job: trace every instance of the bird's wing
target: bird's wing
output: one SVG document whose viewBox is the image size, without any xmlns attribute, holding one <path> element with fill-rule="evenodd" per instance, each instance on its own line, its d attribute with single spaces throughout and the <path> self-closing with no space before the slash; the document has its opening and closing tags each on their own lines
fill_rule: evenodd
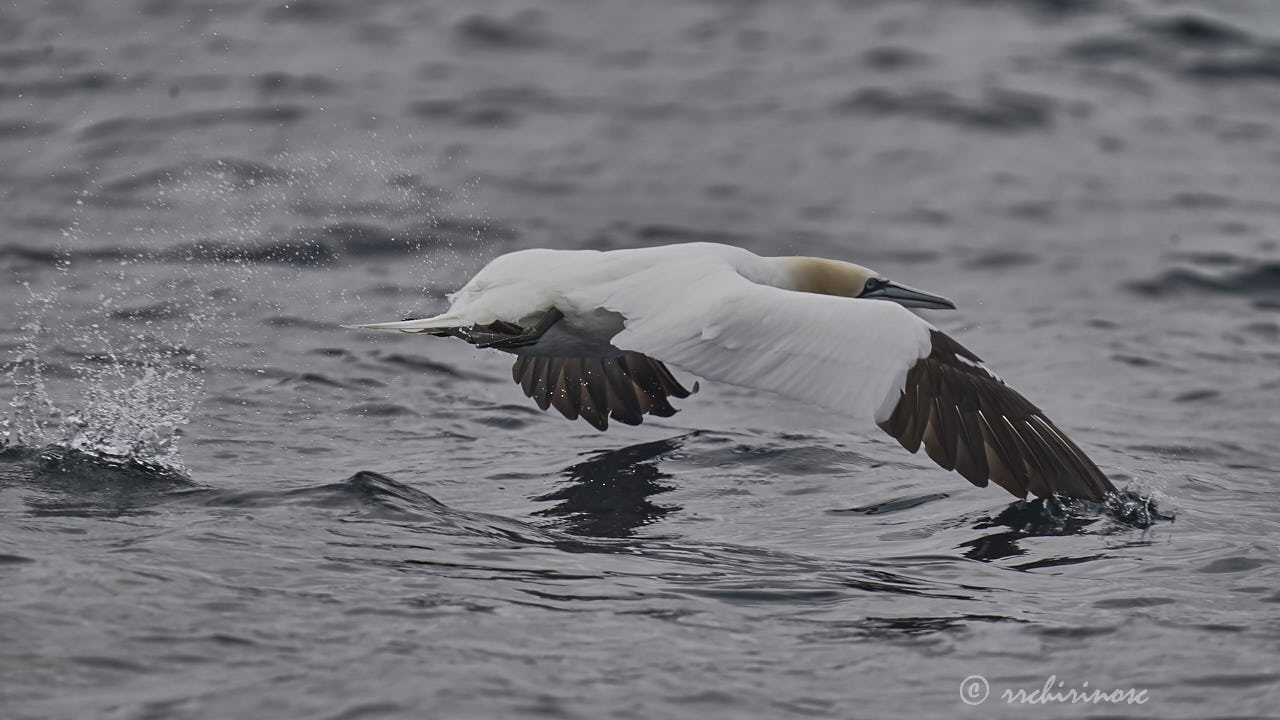
<svg viewBox="0 0 1280 720">
<path fill-rule="evenodd" d="M 752 282 L 729 269 L 695 279 L 648 272 L 634 275 L 600 289 L 595 303 L 623 317 L 623 330 L 611 339 L 615 347 L 642 353 L 705 378 L 772 392 L 831 408 L 868 421 L 888 416 L 881 408 L 892 393 L 901 389 L 911 366 L 928 351 L 930 325 L 900 306 L 887 301 L 863 300 L 785 290 Z"/>
<path fill-rule="evenodd" d="M 923 442 L 927 454 L 942 467 L 956 470 L 976 485 L 985 486 L 990 479 L 1017 497 L 1058 495 L 1097 501 L 1116 489 L 1091 460 L 1041 410 L 988 370 L 978 357 L 941 331 L 930 329 L 930 352 L 911 366 L 890 416 L 879 420 L 879 426 L 914 454 Z"/>
<path fill-rule="evenodd" d="M 667 418 L 677 412 L 668 401 L 669 397 L 684 398 L 691 394 L 661 363 L 640 353 L 626 352 L 616 357 L 518 356 L 513 366 L 512 375 L 528 397 L 533 398 L 543 411 L 553 406 L 571 421 L 580 417 L 602 431 L 608 428 L 609 417 L 624 424 L 637 425 L 641 423 L 645 414 Z"/>
<path fill-rule="evenodd" d="M 979 487 L 993 480 L 1016 496 L 1057 494 L 1096 500 L 1113 488 L 1093 463 L 1032 404 L 986 369 L 977 357 L 909 311 L 895 303 L 789 291 L 752 282 L 729 270 L 704 275 L 692 282 L 642 273 L 597 290 L 599 306 L 623 315 L 625 328 L 612 339 L 617 348 L 638 352 L 709 379 L 777 393 L 877 423 L 913 453 L 923 443 L 930 457 L 947 469 L 955 469 Z"/>
</svg>

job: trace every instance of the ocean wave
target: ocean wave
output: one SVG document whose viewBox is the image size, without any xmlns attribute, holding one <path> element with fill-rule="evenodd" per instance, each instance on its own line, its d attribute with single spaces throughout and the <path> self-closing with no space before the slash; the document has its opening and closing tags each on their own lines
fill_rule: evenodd
<svg viewBox="0 0 1280 720">
<path fill-rule="evenodd" d="M 832 106 L 836 112 L 858 114 L 874 117 L 904 117 L 953 125 L 966 129 L 987 132 L 1043 131 L 1053 127 L 1055 104 L 1051 98 L 1041 94 L 1003 89 L 990 90 L 978 98 L 964 98 L 946 91 L 929 89 L 903 90 L 886 87 L 868 87 L 853 92 Z"/>
<path fill-rule="evenodd" d="M 1170 268 L 1148 279 L 1128 283 L 1126 287 L 1133 293 L 1152 298 L 1163 298 L 1187 294 L 1200 294 L 1245 297 L 1263 301 L 1274 301 L 1280 298 L 1280 262 L 1258 260 L 1248 261 L 1241 259 L 1239 266 L 1225 272 L 1213 273 L 1198 269 L 1182 267 Z"/>
</svg>

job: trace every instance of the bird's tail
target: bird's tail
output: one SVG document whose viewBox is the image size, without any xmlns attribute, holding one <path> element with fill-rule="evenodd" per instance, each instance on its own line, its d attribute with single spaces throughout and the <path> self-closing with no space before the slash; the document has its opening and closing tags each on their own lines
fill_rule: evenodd
<svg viewBox="0 0 1280 720">
<path fill-rule="evenodd" d="M 394 332 L 417 333 L 426 333 L 454 328 L 466 327 L 470 324 L 455 315 L 443 314 L 434 317 L 387 322 L 349 325 L 343 325 L 342 327 L 354 329 L 370 329 Z"/>
</svg>

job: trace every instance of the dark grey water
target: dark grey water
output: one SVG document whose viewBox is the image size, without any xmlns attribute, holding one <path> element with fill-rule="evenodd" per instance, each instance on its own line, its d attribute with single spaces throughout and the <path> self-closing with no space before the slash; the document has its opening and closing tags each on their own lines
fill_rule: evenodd
<svg viewBox="0 0 1280 720">
<path fill-rule="evenodd" d="M 455 717 L 1280 717 L 1280 573 L 1277 568 L 1280 356 L 1280 11 L 1273 2 L 1026 0 L 810 3 L 696 2 L 129 2 L 63 2 L 0 8 L 0 226 L 7 449 L 0 456 L 0 715 L 6 718 Z M 957 300 L 961 311 L 930 316 L 1046 409 L 1123 488 L 1154 498 L 1165 519 L 1140 523 L 1098 508 L 1013 504 L 997 489 L 977 489 L 882 437 L 778 399 L 707 383 L 675 418 L 602 433 L 533 408 L 509 380 L 509 358 L 444 341 L 346 332 L 337 323 L 397 318 L 440 308 L 443 294 L 496 254 L 528 246 L 611 248 L 710 239 L 769 253 L 846 257 Z M 1007 704 L 1002 691 L 1041 688 L 1051 677 L 1064 688 L 1143 689 L 1146 704 Z M 982 674 L 992 693 L 979 707 L 961 701 L 961 681 Z"/>
</svg>

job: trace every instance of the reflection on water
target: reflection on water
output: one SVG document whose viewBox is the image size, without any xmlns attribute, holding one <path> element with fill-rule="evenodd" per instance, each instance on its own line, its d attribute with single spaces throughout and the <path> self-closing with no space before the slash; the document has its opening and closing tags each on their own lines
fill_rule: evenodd
<svg viewBox="0 0 1280 720">
<path fill-rule="evenodd" d="M 1098 515 L 1087 516 L 1069 513 L 1063 503 L 1057 500 L 1037 498 L 1031 501 L 1021 501 L 1010 504 L 993 517 L 985 517 L 974 525 L 975 529 L 1002 528 L 998 531 L 961 544 L 969 549 L 963 554 L 969 558 L 987 562 L 1025 554 L 1025 550 L 1018 546 L 1019 541 L 1031 537 L 1062 536 L 1079 534 L 1100 520 Z"/>
<path fill-rule="evenodd" d="M 540 501 L 558 501 L 555 506 L 537 511 L 536 515 L 557 518 L 562 529 L 575 534 L 597 537 L 624 537 L 632 535 L 638 527 L 652 523 L 681 508 L 673 505 L 661 505 L 648 500 L 651 496 L 671 491 L 674 486 L 660 482 L 671 478 L 658 467 L 657 459 L 680 448 L 684 438 L 680 436 L 598 453 L 588 460 L 568 467 L 562 473 L 569 479 L 558 489 L 533 499 Z"/>
<path fill-rule="evenodd" d="M 961 544 L 965 557 L 986 563 L 1028 554 L 1019 542 L 1029 538 L 1074 536 L 1094 532 L 1121 532 L 1146 529 L 1160 521 L 1172 521 L 1173 515 L 1159 510 L 1153 498 L 1139 496 L 1129 491 L 1122 491 L 1100 503 L 1079 500 L 1046 498 L 1011 503 L 994 516 L 985 516 L 973 525 L 974 529 L 982 530 L 1000 528 L 997 532 L 987 534 Z M 1023 569 L 1071 564 L 1097 559 L 1100 555 L 1092 555 L 1085 557 L 1056 557 L 1042 558 L 1012 567 Z M 1104 527 L 1109 522 L 1113 528 Z"/>
</svg>

